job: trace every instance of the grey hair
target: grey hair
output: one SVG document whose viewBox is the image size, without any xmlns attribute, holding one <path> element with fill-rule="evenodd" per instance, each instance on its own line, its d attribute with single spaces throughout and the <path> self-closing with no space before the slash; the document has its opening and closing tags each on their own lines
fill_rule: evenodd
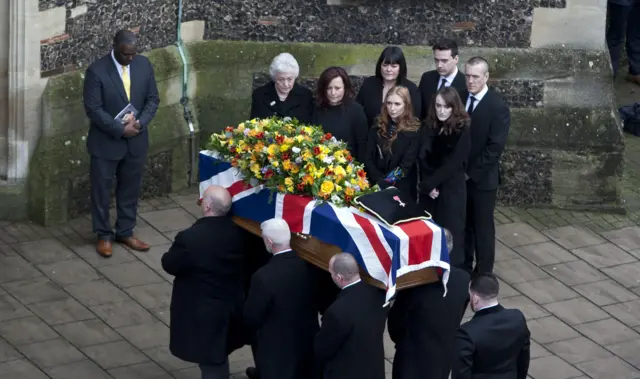
<svg viewBox="0 0 640 379">
<path fill-rule="evenodd" d="M 484 69 L 484 72 L 487 73 L 489 72 L 489 65 L 488 61 L 484 58 L 479 56 L 477 56 L 470 58 L 467 62 L 467 64 L 471 66 L 479 65 L 483 65 Z"/>
<path fill-rule="evenodd" d="M 210 205 L 211 211 L 214 215 L 219 216 L 223 216 L 227 214 L 230 210 L 232 206 L 232 202 L 227 199 L 222 199 L 218 196 L 213 195 L 204 195 L 202 202 Z"/>
<path fill-rule="evenodd" d="M 260 227 L 262 232 L 263 237 L 266 237 L 271 240 L 274 244 L 279 246 L 288 245 L 291 239 L 291 234 L 289 226 L 285 220 L 278 218 L 273 218 L 263 222 Z"/>
<path fill-rule="evenodd" d="M 299 74 L 299 65 L 295 58 L 289 53 L 281 53 L 272 60 L 271 64 L 269 69 L 272 80 L 275 80 L 276 73 L 283 73 L 285 72 L 294 74 L 295 78 L 297 78 Z"/>
<path fill-rule="evenodd" d="M 351 280 L 355 278 L 359 273 L 359 267 L 355 259 L 352 254 L 348 253 L 338 253 L 333 258 L 333 270 L 336 275 L 340 275 L 346 280 Z"/>
</svg>

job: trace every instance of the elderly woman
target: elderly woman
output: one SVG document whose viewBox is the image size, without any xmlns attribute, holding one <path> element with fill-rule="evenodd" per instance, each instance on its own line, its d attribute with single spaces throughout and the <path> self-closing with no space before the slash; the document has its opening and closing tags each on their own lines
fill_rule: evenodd
<svg viewBox="0 0 640 379">
<path fill-rule="evenodd" d="M 250 119 L 259 118 L 267 118 L 275 116 L 295 118 L 301 122 L 310 123 L 313 111 L 313 96 L 311 91 L 298 85 L 296 81 L 299 74 L 299 65 L 293 56 L 288 53 L 282 53 L 275 57 L 270 66 L 270 73 L 272 81 L 258 88 L 253 92 Z"/>
</svg>

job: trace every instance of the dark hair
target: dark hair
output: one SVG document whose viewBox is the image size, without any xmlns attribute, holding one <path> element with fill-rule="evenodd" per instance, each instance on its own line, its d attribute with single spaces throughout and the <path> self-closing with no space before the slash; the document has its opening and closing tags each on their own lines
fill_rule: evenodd
<svg viewBox="0 0 640 379">
<path fill-rule="evenodd" d="M 443 51 L 450 50 L 451 52 L 452 57 L 456 57 L 458 54 L 458 47 L 457 43 L 453 40 L 451 39 L 443 38 L 435 42 L 432 49 L 433 49 L 434 53 L 436 50 Z"/>
<path fill-rule="evenodd" d="M 489 72 L 489 66 L 488 62 L 485 58 L 478 56 L 477 56 L 470 58 L 467 62 L 468 65 L 475 65 L 482 64 L 485 66 L 486 70 L 486 72 Z"/>
<path fill-rule="evenodd" d="M 318 105 L 323 108 L 326 108 L 330 106 L 326 93 L 327 88 L 330 82 L 334 79 L 340 77 L 344 84 L 344 96 L 342 102 L 344 104 L 352 101 L 354 94 L 354 88 L 346 72 L 343 68 L 334 66 L 326 69 L 324 71 L 319 77 L 316 88 L 316 101 Z"/>
<path fill-rule="evenodd" d="M 449 135 L 462 129 L 470 124 L 470 118 L 468 114 L 465 110 L 464 106 L 456 89 L 444 86 L 438 90 L 431 100 L 430 103 L 426 121 L 427 126 L 436 129 L 442 127 L 441 132 L 442 134 Z M 437 96 L 441 96 L 446 104 L 448 106 L 452 108 L 452 113 L 448 120 L 443 122 L 438 119 L 436 108 L 436 100 Z"/>
<path fill-rule="evenodd" d="M 381 71 L 381 67 L 383 63 L 390 64 L 399 64 L 399 73 L 395 84 L 400 85 L 407 75 L 407 66 L 405 57 L 401 48 L 396 46 L 387 46 L 382 52 L 377 62 L 375 72 L 375 76 L 380 79 L 383 79 Z"/>
<path fill-rule="evenodd" d="M 420 121 L 413 116 L 413 107 L 411 101 L 410 91 L 404 86 L 393 86 L 386 94 L 380 115 L 376 119 L 377 130 L 378 136 L 382 139 L 384 147 L 387 151 L 391 152 L 391 146 L 393 142 L 397 137 L 397 134 L 404 131 L 415 131 L 419 129 L 420 125 Z M 396 122 L 396 131 L 389 138 L 387 134 L 387 129 L 391 121 L 386 104 L 388 98 L 393 95 L 397 95 L 401 97 L 405 104 L 404 113 L 398 122 Z"/>
<path fill-rule="evenodd" d="M 136 35 L 132 31 L 124 29 L 125 30 L 120 30 L 116 33 L 114 37 L 113 44 L 114 46 L 127 45 L 136 45 L 137 43 L 137 39 Z"/>
<path fill-rule="evenodd" d="M 499 283 L 497 279 L 493 274 L 487 273 L 479 274 L 472 277 L 470 284 L 470 291 L 476 294 L 485 300 L 492 299 L 497 297 L 499 292 Z"/>
</svg>

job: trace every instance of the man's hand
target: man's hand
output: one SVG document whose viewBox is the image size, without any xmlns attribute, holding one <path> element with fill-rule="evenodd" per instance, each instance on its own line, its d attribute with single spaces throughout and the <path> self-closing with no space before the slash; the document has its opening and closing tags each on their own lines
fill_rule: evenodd
<svg viewBox="0 0 640 379">
<path fill-rule="evenodd" d="M 137 121 L 133 118 L 130 119 L 130 120 L 125 123 L 125 125 L 123 135 L 126 137 L 130 137 L 138 135 L 140 132 L 138 128 L 136 126 Z"/>
<path fill-rule="evenodd" d="M 437 189 L 433 189 L 429 194 L 429 195 L 432 199 L 436 199 L 439 195 L 439 191 Z"/>
</svg>

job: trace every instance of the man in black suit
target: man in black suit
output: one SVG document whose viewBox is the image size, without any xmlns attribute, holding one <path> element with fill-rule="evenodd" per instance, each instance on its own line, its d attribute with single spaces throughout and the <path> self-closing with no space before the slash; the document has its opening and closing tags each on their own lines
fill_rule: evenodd
<svg viewBox="0 0 640 379">
<path fill-rule="evenodd" d="M 86 146 L 90 155 L 91 207 L 93 230 L 98 236 L 96 251 L 104 257 L 110 257 L 112 253 L 112 243 L 114 239 L 137 251 L 145 251 L 149 249 L 148 245 L 134 236 L 133 231 L 136 224 L 137 209 L 148 146 L 148 126 L 155 114 L 159 104 L 159 97 L 152 65 L 146 57 L 137 55 L 137 40 L 133 31 L 121 30 L 114 36 L 113 51 L 90 65 L 85 74 L 83 98 L 85 111 L 91 122 Z M 109 207 L 114 175 L 116 179 L 116 190 L 117 216 L 115 236 L 109 218 Z M 120 121 L 114 118 L 130 103 L 138 113 L 129 115 L 128 119 Z"/>
<path fill-rule="evenodd" d="M 211 186 L 204 192 L 201 205 L 203 214 L 191 227 L 177 234 L 171 248 L 162 256 L 162 267 L 168 273 L 175 276 L 170 309 L 170 350 L 173 355 L 185 361 L 199 364 L 202 372 L 202 379 L 229 378 L 229 366 L 227 357 L 230 350 L 230 329 L 234 324 L 234 319 L 240 317 L 244 295 L 245 236 L 242 229 L 235 224 L 228 213 L 232 205 L 232 199 L 227 190 L 218 186 Z"/>
<path fill-rule="evenodd" d="M 451 267 L 447 288 L 447 293 L 444 297 L 444 283 L 440 281 L 398 291 L 395 301 L 390 311 L 387 324 L 390 337 L 395 344 L 396 351 L 393 362 L 393 379 L 421 379 L 425 378 L 442 379 L 448 378 L 456 353 L 454 346 L 456 332 L 464 315 L 465 310 L 469 301 L 468 290 L 470 278 L 468 272 L 455 267 Z M 447 231 L 447 243 L 451 252 L 453 238 Z"/>
<path fill-rule="evenodd" d="M 383 336 L 387 312 L 384 307 L 385 295 L 383 291 L 362 282 L 359 275 L 359 267 L 354 257 L 348 253 L 340 253 L 331 258 L 329 265 L 329 270 L 334 281 L 341 291 L 334 303 L 327 309 L 323 317 L 320 330 L 315 339 L 314 348 L 314 356 L 318 370 L 322 373 L 322 379 L 351 379 L 355 378 L 378 379 L 385 379 Z"/>
<path fill-rule="evenodd" d="M 492 274 L 479 274 L 472 279 L 469 288 L 470 302 L 471 308 L 475 313 L 474 317 L 459 328 L 456 337 L 456 346 L 458 355 L 457 364 L 453 372 L 452 379 L 481 379 L 485 378 L 500 379 L 527 379 L 530 356 L 530 335 L 524 315 L 518 309 L 505 309 L 498 303 L 499 282 Z"/>
<path fill-rule="evenodd" d="M 440 39 L 433 47 L 434 60 L 436 69 L 431 71 L 425 72 L 422 76 L 418 87 L 421 94 L 422 101 L 421 114 L 421 120 L 426 119 L 434 95 L 443 85 L 448 87 L 453 86 L 457 91 L 463 100 L 466 92 L 464 73 L 459 71 L 457 65 L 459 60 L 457 43 L 453 40 L 449 39 Z"/>
<path fill-rule="evenodd" d="M 318 330 L 318 316 L 313 296 L 313 280 L 307 263 L 298 256 L 290 247 L 291 232 L 287 222 L 282 219 L 270 219 L 261 224 L 262 235 L 266 248 L 273 256 L 269 263 L 261 268 L 253 275 L 248 296 L 244 306 L 244 321 L 254 338 L 254 358 L 257 369 L 247 369 L 248 378 L 275 379 L 287 379 L 310 378 L 312 374 L 313 362 L 312 358 L 314 338 Z"/>
<path fill-rule="evenodd" d="M 464 99 L 467 111 L 471 117 L 471 149 L 469 154 L 466 174 L 467 184 L 467 206 L 464 247 L 465 253 L 464 269 L 481 273 L 492 273 L 495 259 L 495 236 L 494 213 L 497 191 L 500 181 L 499 163 L 506 144 L 510 126 L 510 111 L 499 94 L 488 88 L 489 68 L 487 61 L 479 56 L 469 60 L 465 66 L 465 72 L 468 95 Z M 474 255 L 476 264 L 473 269 Z"/>
</svg>

